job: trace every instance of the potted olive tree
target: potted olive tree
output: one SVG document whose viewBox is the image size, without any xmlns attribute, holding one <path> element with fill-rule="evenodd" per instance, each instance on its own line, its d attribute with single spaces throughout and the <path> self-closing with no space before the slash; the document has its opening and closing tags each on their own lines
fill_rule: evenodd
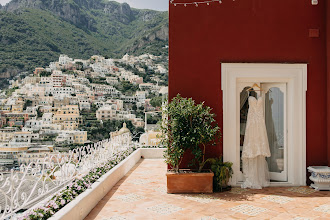
<svg viewBox="0 0 330 220">
<path fill-rule="evenodd" d="M 167 147 L 164 156 L 168 164 L 171 169 L 167 173 L 167 193 L 211 193 L 213 190 L 213 179 L 214 173 L 210 170 L 202 170 L 206 162 L 205 154 L 206 148 L 216 144 L 220 139 L 220 129 L 214 120 L 215 114 L 211 113 L 211 108 L 203 104 L 205 103 L 196 104 L 192 98 L 183 98 L 179 95 L 176 95 L 167 105 L 163 107 L 164 116 L 162 122 L 162 138 L 161 143 Z M 193 158 L 188 165 L 191 167 L 195 167 L 198 169 L 182 169 L 184 170 L 179 169 L 184 156 L 184 155 L 188 150 L 193 156 Z"/>
</svg>

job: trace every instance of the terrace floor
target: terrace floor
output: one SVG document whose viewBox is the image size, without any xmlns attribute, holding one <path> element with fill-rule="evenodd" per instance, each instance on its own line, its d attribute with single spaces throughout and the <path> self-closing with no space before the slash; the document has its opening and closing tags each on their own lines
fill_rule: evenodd
<svg viewBox="0 0 330 220">
<path fill-rule="evenodd" d="M 198 195 L 190 194 L 166 194 L 166 166 L 163 160 L 146 159 L 140 161 L 129 173 L 116 184 L 113 188 L 98 204 L 85 219 L 88 220 L 96 219 L 105 220 L 141 219 L 145 220 L 150 219 L 213 219 L 330 219 L 330 192 L 319 192 L 307 187 L 277 187 L 267 188 L 260 190 L 246 190 L 239 188 L 233 188 L 231 192 Z"/>
</svg>

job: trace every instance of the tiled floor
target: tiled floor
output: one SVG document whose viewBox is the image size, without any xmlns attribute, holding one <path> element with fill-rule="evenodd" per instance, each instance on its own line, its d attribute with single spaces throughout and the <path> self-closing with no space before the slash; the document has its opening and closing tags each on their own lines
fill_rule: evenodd
<svg viewBox="0 0 330 220">
<path fill-rule="evenodd" d="M 330 192 L 318 192 L 306 187 L 296 187 L 286 188 L 282 187 L 272 188 L 266 188 L 262 190 L 243 190 L 239 188 L 234 188 L 231 192 L 195 195 L 193 194 L 166 194 L 166 166 L 162 160 L 141 160 L 99 203 L 91 212 L 86 219 L 109 220 L 139 219 L 143 220 L 152 219 L 188 219 L 210 220 L 219 219 L 311 219 L 330 219 Z"/>
</svg>

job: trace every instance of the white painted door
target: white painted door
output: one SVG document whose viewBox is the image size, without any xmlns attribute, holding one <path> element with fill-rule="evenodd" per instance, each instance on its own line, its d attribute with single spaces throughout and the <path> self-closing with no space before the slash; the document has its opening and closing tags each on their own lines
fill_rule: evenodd
<svg viewBox="0 0 330 220">
<path fill-rule="evenodd" d="M 270 173 L 271 181 L 288 182 L 288 170 L 287 139 L 287 100 L 287 87 L 286 83 L 261 83 L 261 88 L 263 89 L 262 94 L 264 98 L 264 108 L 266 128 L 268 137 L 269 145 L 271 153 L 271 157 L 267 158 L 268 166 Z"/>
<path fill-rule="evenodd" d="M 247 118 L 249 106 L 248 103 L 248 98 L 249 96 L 253 96 L 257 98 L 260 94 L 258 91 L 246 91 L 249 89 L 256 83 L 259 87 L 260 86 L 260 82 L 238 82 L 237 85 L 237 91 L 238 97 L 236 106 L 238 106 L 237 110 L 237 114 L 238 118 L 237 123 L 238 123 L 237 128 L 238 128 L 237 135 L 238 150 L 237 152 L 239 160 L 239 172 L 237 173 L 237 177 L 239 182 L 243 182 L 244 180 L 243 172 L 242 155 L 244 141 Z"/>
<path fill-rule="evenodd" d="M 248 109 L 248 97 L 251 96 L 259 97 L 260 95 L 264 97 L 264 106 L 265 120 L 271 155 L 267 160 L 270 172 L 271 181 L 276 182 L 288 182 L 287 143 L 287 94 L 286 83 L 274 83 L 251 82 L 241 82 L 237 84 L 238 95 L 239 94 L 237 106 L 238 106 L 238 124 L 239 122 L 238 140 L 239 145 L 238 150 L 240 161 L 240 170 L 238 176 L 238 181 L 244 181 L 241 156 L 243 148 Z M 247 89 L 251 88 L 254 83 L 259 85 L 262 89 L 262 91 L 253 91 L 247 92 Z M 253 89 L 258 90 L 258 87 Z"/>
</svg>

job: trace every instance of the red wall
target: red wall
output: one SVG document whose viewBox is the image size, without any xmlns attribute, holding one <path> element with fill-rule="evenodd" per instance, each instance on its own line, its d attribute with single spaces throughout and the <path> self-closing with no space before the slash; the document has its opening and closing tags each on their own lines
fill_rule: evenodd
<svg viewBox="0 0 330 220">
<path fill-rule="evenodd" d="M 330 1 L 328 0 L 326 2 L 326 30 L 327 30 L 326 35 L 326 39 L 327 57 L 327 85 L 330 85 Z M 328 131 L 327 129 L 328 143 L 328 166 L 330 166 L 330 86 L 328 86 L 327 89 L 328 89 L 327 92 L 328 96 L 327 97 L 327 104 L 328 108 L 327 111 L 327 116 L 328 125 L 327 123 Z"/>
<path fill-rule="evenodd" d="M 218 122 L 222 128 L 222 117 L 221 62 L 289 63 L 308 63 L 307 119 L 307 165 L 328 165 L 328 159 L 328 150 L 327 131 L 327 76 L 326 43 L 326 8 L 325 1 L 320 0 L 317 6 L 311 5 L 311 0 L 279 0 L 275 1 L 265 0 L 223 0 L 223 4 L 213 3 L 209 5 L 189 6 L 170 5 L 169 74 L 169 93 L 170 99 L 178 93 L 185 97 L 193 97 L 197 102 L 204 101 L 213 108 Z M 222 144 L 207 151 L 207 156 L 219 156 L 222 151 Z M 309 29 L 319 29 L 319 37 L 309 37 Z"/>
</svg>

